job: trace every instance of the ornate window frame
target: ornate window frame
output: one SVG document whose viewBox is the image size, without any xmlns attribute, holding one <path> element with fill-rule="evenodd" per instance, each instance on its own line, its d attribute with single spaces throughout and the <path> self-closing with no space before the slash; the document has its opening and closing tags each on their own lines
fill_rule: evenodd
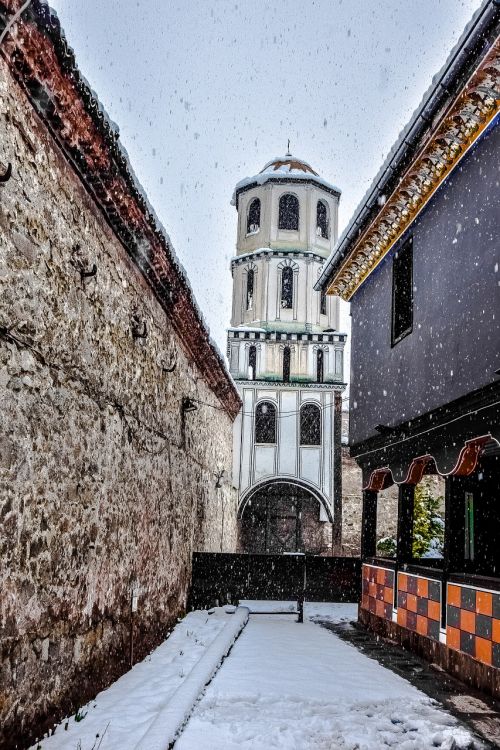
<svg viewBox="0 0 500 750">
<path fill-rule="evenodd" d="M 253 436 L 255 445 L 277 445 L 278 429 L 278 406 L 276 402 L 268 398 L 263 398 L 255 403 L 255 411 Z M 258 421 L 258 410 L 264 405 L 270 405 L 274 410 L 274 441 L 267 441 L 257 440 Z"/>
<path fill-rule="evenodd" d="M 276 320 L 281 320 L 281 315 L 282 279 L 282 275 L 284 268 L 292 268 L 293 272 L 292 312 L 293 320 L 297 320 L 298 297 L 299 265 L 295 262 L 289 259 L 285 259 L 278 264 L 277 269 L 277 288 L 276 311 Z"/>
<path fill-rule="evenodd" d="M 317 401 L 306 400 L 300 405 L 299 414 L 299 447 L 320 447 L 322 443 L 323 418 L 321 406 Z M 303 434 L 302 413 L 304 409 L 312 406 L 317 411 L 317 415 L 319 418 L 318 442 L 303 442 Z"/>
<path fill-rule="evenodd" d="M 245 313 L 252 311 L 255 313 L 256 303 L 256 296 L 258 276 L 258 267 L 254 262 L 250 261 L 242 268 L 242 285 L 241 308 L 241 319 L 243 323 L 245 318 Z M 254 275 L 253 282 L 253 298 L 251 307 L 248 306 L 247 294 L 248 286 L 248 271 L 252 271 Z"/>
</svg>

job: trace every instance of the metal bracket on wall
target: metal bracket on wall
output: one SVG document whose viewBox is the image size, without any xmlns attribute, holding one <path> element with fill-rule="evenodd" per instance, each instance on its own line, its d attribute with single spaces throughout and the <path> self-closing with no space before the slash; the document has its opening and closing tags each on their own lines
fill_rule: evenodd
<svg viewBox="0 0 500 750">
<path fill-rule="evenodd" d="M 141 339 L 146 338 L 148 334 L 147 329 L 146 321 L 142 321 L 142 331 L 140 327 L 140 322 L 135 316 L 132 320 L 132 335 L 134 339 Z"/>
<path fill-rule="evenodd" d="M 164 373 L 170 373 L 174 371 L 176 369 L 177 365 L 177 358 L 175 352 L 171 355 L 169 362 L 162 362 L 162 369 Z"/>
<path fill-rule="evenodd" d="M 215 488 L 219 490 L 222 486 L 222 483 L 225 472 L 224 468 L 223 470 L 219 471 L 215 474 L 214 473 L 214 477 L 216 480 Z"/>
<path fill-rule="evenodd" d="M 5 171 L 4 174 L 0 175 L 0 183 L 5 183 L 9 181 L 11 177 L 12 173 L 12 164 L 9 162 Z"/>
<path fill-rule="evenodd" d="M 90 270 L 80 269 L 80 275 L 82 283 L 86 278 L 88 278 L 93 277 L 97 275 L 97 264 L 96 266 L 95 262 Z"/>
</svg>

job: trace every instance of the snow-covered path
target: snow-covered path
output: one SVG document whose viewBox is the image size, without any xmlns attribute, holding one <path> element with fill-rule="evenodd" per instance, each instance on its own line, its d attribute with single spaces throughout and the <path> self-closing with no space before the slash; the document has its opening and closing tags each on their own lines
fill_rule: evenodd
<svg viewBox="0 0 500 750">
<path fill-rule="evenodd" d="M 298 624 L 294 615 L 253 615 L 196 708 L 175 745 L 175 750 L 375 750 L 390 747 L 406 750 L 469 747 L 472 735 L 416 688 L 313 621 L 317 617 L 335 622 L 356 619 L 357 605 L 308 603 L 305 610 L 307 622 Z M 73 716 L 61 722 L 53 736 L 44 738 L 32 747 L 48 750 L 136 750 L 162 710 L 232 617 L 221 608 L 210 613 L 199 611 L 188 614 L 163 644 Z M 262 602 L 249 604 L 254 609 L 294 608 L 293 604 Z"/>
<path fill-rule="evenodd" d="M 52 736 L 44 738 L 30 750 L 113 750 L 134 750 L 149 729 L 168 700 L 175 694 L 193 667 L 205 653 L 231 616 L 226 614 L 223 609 L 219 608 L 209 614 L 205 611 L 191 612 L 176 626 L 170 637 L 141 662 L 137 664 L 109 687 L 98 694 L 96 698 L 80 709 L 77 717 L 73 716 L 61 722 Z"/>
<path fill-rule="evenodd" d="M 293 750 L 375 750 L 386 747 L 416 749 L 468 747 L 472 738 L 468 731 L 459 726 L 453 718 L 406 681 L 365 656 L 330 632 L 310 621 L 300 625 L 290 616 L 254 615 L 195 710 L 183 733 L 175 745 L 175 750 L 267 750 L 274 748 Z M 352 605 L 336 605 L 332 619 L 346 615 Z M 309 606 L 309 617 L 314 608 Z"/>
</svg>

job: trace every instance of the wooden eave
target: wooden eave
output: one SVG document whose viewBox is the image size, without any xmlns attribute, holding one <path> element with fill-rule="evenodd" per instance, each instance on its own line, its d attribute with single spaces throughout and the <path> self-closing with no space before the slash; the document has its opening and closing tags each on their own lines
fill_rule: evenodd
<svg viewBox="0 0 500 750">
<path fill-rule="evenodd" d="M 496 38 L 486 55 L 441 117 L 431 128 L 422 145 L 402 175 L 396 187 L 352 246 L 328 283 L 327 293 L 349 301 L 355 293 L 405 232 L 428 203 L 436 191 L 498 114 L 500 110 L 500 37 Z"/>
</svg>

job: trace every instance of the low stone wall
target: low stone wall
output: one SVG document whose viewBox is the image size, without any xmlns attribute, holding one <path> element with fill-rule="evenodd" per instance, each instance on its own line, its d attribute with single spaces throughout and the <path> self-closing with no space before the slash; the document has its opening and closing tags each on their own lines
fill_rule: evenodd
<svg viewBox="0 0 500 750">
<path fill-rule="evenodd" d="M 185 607 L 193 549 L 233 550 L 236 542 L 236 495 L 227 480 L 217 487 L 216 474 L 231 475 L 232 421 L 190 357 L 137 266 L 133 264 L 1 59 L 0 161 L 13 163 L 13 177 L 0 188 L 0 393 L 2 416 L 0 427 L 0 671 L 0 747 L 23 747 L 38 731 L 80 705 L 158 644 Z M 197 409 L 182 416 L 182 397 L 197 399 Z"/>
<path fill-rule="evenodd" d="M 362 590 L 361 607 L 374 614 L 388 620 L 392 620 L 392 616 L 394 599 L 394 587 L 395 571 L 391 569 L 362 564 Z"/>
<path fill-rule="evenodd" d="M 350 456 L 348 446 L 342 446 L 342 554 L 349 556 L 355 556 L 360 554 L 361 525 L 362 513 L 362 473 L 355 460 Z M 397 511 L 398 489 L 396 484 L 378 493 L 377 510 L 377 540 L 383 537 L 395 537 L 397 525 Z M 344 412 L 342 420 L 346 423 L 347 418 Z"/>
</svg>

